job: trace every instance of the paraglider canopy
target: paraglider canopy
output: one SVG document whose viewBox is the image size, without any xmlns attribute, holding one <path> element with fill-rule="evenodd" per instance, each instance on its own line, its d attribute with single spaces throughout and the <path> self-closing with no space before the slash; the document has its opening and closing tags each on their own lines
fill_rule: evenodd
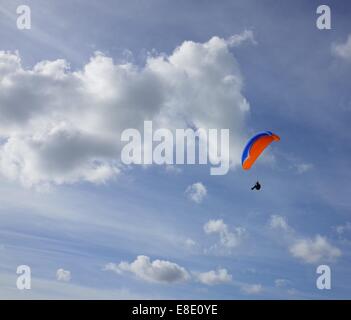
<svg viewBox="0 0 351 320">
<path fill-rule="evenodd" d="M 265 131 L 256 134 L 249 140 L 244 149 L 242 156 L 242 168 L 245 170 L 249 170 L 255 162 L 256 160 L 267 147 L 274 141 L 279 141 L 280 137 L 270 131 Z"/>
</svg>

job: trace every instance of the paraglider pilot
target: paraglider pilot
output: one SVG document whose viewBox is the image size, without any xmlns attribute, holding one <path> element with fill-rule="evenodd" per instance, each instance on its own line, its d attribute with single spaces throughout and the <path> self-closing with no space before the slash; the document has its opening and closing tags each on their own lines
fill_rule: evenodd
<svg viewBox="0 0 351 320">
<path fill-rule="evenodd" d="M 250 189 L 252 190 L 257 189 L 255 190 L 260 190 L 261 188 L 261 186 L 259 182 L 257 180 L 256 184 Z"/>
</svg>

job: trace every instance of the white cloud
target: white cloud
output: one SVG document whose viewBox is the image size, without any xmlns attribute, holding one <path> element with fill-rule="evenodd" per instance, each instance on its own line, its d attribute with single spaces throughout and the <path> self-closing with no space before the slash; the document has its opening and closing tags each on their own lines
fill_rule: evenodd
<svg viewBox="0 0 351 320">
<path fill-rule="evenodd" d="M 341 235 L 348 231 L 351 231 L 351 223 L 349 222 L 347 222 L 343 225 L 339 225 L 335 227 L 335 231 L 340 235 Z"/>
<path fill-rule="evenodd" d="M 339 57 L 343 59 L 351 61 L 351 35 L 349 35 L 345 43 L 334 44 L 332 47 L 332 52 L 334 55 Z"/>
<path fill-rule="evenodd" d="M 241 289 L 243 293 L 250 295 L 260 294 L 263 290 L 263 288 L 261 284 L 245 284 L 241 286 Z"/>
<path fill-rule="evenodd" d="M 71 272 L 67 270 L 65 270 L 61 268 L 57 270 L 56 274 L 56 278 L 58 281 L 69 282 L 71 279 Z"/>
<path fill-rule="evenodd" d="M 105 265 L 104 270 L 107 271 L 112 271 L 120 275 L 126 273 L 132 273 L 138 278 L 148 282 L 167 283 L 176 283 L 194 280 L 206 285 L 213 285 L 230 283 L 232 279 L 232 275 L 224 268 L 220 268 L 206 272 L 194 272 L 190 273 L 184 268 L 173 262 L 162 260 L 156 260 L 152 261 L 148 256 L 140 255 L 131 263 L 123 261 L 117 264 L 115 263 L 109 263 Z"/>
<path fill-rule="evenodd" d="M 174 165 L 165 165 L 165 168 L 166 172 L 176 174 L 178 174 L 182 172 L 182 169 L 181 168 Z"/>
<path fill-rule="evenodd" d="M 235 228 L 234 231 L 230 231 L 228 227 L 221 218 L 217 220 L 209 220 L 204 226 L 204 230 L 206 234 L 219 234 L 220 239 L 220 243 L 211 248 L 213 250 L 224 248 L 229 250 L 238 246 L 246 235 L 246 231 L 244 228 L 240 227 Z"/>
<path fill-rule="evenodd" d="M 185 192 L 190 200 L 191 200 L 199 204 L 200 203 L 201 203 L 207 194 L 207 190 L 205 186 L 200 182 L 197 182 L 187 187 L 186 191 Z"/>
<path fill-rule="evenodd" d="M 281 229 L 285 231 L 289 229 L 289 227 L 286 220 L 283 216 L 275 215 L 271 215 L 269 223 L 269 226 L 273 229 Z"/>
<path fill-rule="evenodd" d="M 285 231 L 283 239 L 281 239 L 287 246 L 290 254 L 294 257 L 299 259 L 307 263 L 315 263 L 327 261 L 333 261 L 337 259 L 341 254 L 341 250 L 329 243 L 329 241 L 324 236 L 317 235 L 313 238 L 299 236 L 294 229 L 289 226 L 285 218 L 281 216 L 276 215 L 272 215 L 269 220 L 269 224 L 272 229 L 279 229 Z"/>
<path fill-rule="evenodd" d="M 232 279 L 232 275 L 230 275 L 226 269 L 222 268 L 222 269 L 213 270 L 206 272 L 202 273 L 198 273 L 196 276 L 199 282 L 200 282 L 206 285 L 214 285 L 219 284 L 230 283 Z"/>
<path fill-rule="evenodd" d="M 63 60 L 49 61 L 41 61 L 32 68 L 23 67 L 18 53 L 0 52 L 0 139 L 0 173 L 12 180 L 18 181 L 27 186 L 42 184 L 57 184 L 87 181 L 94 183 L 104 182 L 118 175 L 121 168 L 119 160 L 121 146 L 120 135 L 125 128 L 134 128 L 141 129 L 144 120 L 153 120 L 156 127 L 179 128 L 228 128 L 233 136 L 231 140 L 230 157 L 232 166 L 239 165 L 246 116 L 249 110 L 249 105 L 242 93 L 243 82 L 237 61 L 230 51 L 228 41 L 217 36 L 204 43 L 184 42 L 168 56 L 162 55 L 150 56 L 142 68 L 131 63 L 118 64 L 98 51 L 82 69 L 74 71 L 70 69 L 69 63 Z"/>
<path fill-rule="evenodd" d="M 305 163 L 300 163 L 302 164 L 297 164 L 296 167 L 297 173 L 302 174 L 308 171 L 309 171 L 314 168 L 313 164 Z"/>
<path fill-rule="evenodd" d="M 252 43 L 253 44 L 257 44 L 257 43 L 254 37 L 252 30 L 244 30 L 242 33 L 231 36 L 227 41 L 229 45 L 235 47 L 240 45 L 244 42 L 247 41 Z"/>
<path fill-rule="evenodd" d="M 277 279 L 274 281 L 275 287 L 279 288 L 284 287 L 286 287 L 289 283 L 290 285 L 290 281 L 286 279 Z"/>
<path fill-rule="evenodd" d="M 186 247 L 191 248 L 195 247 L 196 245 L 196 241 L 192 240 L 194 239 L 188 238 L 186 239 L 185 239 L 184 243 Z"/>
<path fill-rule="evenodd" d="M 148 256 L 141 255 L 136 258 L 136 260 L 130 263 L 126 262 L 122 262 L 118 264 L 110 263 L 105 266 L 105 270 L 113 271 L 119 274 L 121 274 L 125 272 L 129 272 L 135 275 L 136 277 L 146 281 L 152 282 L 167 283 L 173 283 L 185 281 L 190 279 L 189 273 L 182 267 L 175 263 L 163 260 L 157 260 L 151 261 Z"/>
<path fill-rule="evenodd" d="M 316 263 L 328 261 L 333 261 L 341 255 L 341 251 L 337 248 L 331 245 L 326 238 L 318 235 L 313 239 L 302 239 L 298 240 L 290 247 L 290 251 L 293 256 L 302 260 L 307 263 Z"/>
</svg>

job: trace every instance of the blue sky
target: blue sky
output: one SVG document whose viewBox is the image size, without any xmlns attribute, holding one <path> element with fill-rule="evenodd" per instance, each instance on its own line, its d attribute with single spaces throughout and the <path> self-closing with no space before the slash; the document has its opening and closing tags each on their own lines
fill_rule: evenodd
<svg viewBox="0 0 351 320">
<path fill-rule="evenodd" d="M 350 85 L 351 47 L 350 5 L 345 1 L 331 2 L 332 30 L 316 29 L 316 11 L 319 1 L 197 1 L 27 1 L 32 13 L 32 30 L 16 29 L 16 7 L 23 2 L 3 0 L 0 5 L 0 88 L 1 140 L 0 163 L 0 298 L 88 298 L 244 299 L 349 298 L 351 291 L 350 263 L 351 229 L 350 178 L 348 164 L 351 154 L 348 131 L 351 107 Z M 125 167 L 118 162 L 119 133 L 124 126 L 140 125 L 140 121 L 157 118 L 159 112 L 170 126 L 187 122 L 231 129 L 233 166 L 226 176 L 210 176 L 208 166 L 178 166 L 174 169 L 156 165 Z M 280 135 L 281 141 L 271 146 L 252 171 L 244 172 L 236 162 L 245 139 L 260 130 L 270 130 Z M 31 267 L 33 279 L 31 291 L 19 291 L 16 287 L 16 267 L 22 263 Z M 332 290 L 316 289 L 316 266 L 328 264 L 332 272 Z M 239 80 L 228 86 L 216 80 L 228 74 Z M 229 40 L 232 35 L 246 35 L 240 43 L 231 46 Z M 258 177 L 263 186 L 259 193 L 249 190 Z M 200 193 L 200 200 L 194 202 L 188 187 L 194 185 L 193 192 Z M 71 273 L 69 278 L 56 275 L 59 268 Z M 241 109 L 246 100 L 250 110 Z"/>
</svg>

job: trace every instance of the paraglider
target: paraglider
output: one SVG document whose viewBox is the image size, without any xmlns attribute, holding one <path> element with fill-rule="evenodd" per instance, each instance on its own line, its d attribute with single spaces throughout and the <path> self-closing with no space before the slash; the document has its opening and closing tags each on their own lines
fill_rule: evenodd
<svg viewBox="0 0 351 320">
<path fill-rule="evenodd" d="M 280 137 L 270 131 L 265 131 L 256 134 L 248 141 L 243 151 L 242 158 L 242 168 L 245 170 L 249 170 L 253 165 L 265 149 L 274 141 L 279 141 Z M 261 190 L 261 185 L 258 180 L 255 185 L 250 190 Z"/>
</svg>

